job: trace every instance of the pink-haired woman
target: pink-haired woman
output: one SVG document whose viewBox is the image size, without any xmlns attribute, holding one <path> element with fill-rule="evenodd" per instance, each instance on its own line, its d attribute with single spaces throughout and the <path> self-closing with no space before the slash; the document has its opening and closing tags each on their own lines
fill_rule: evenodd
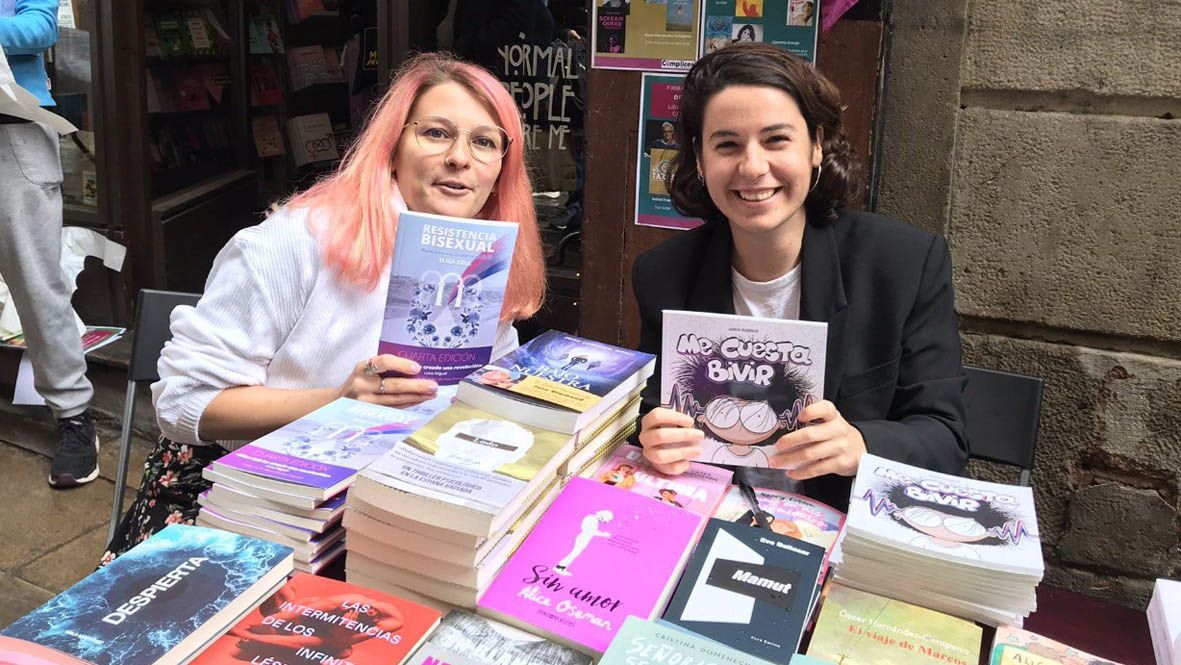
<svg viewBox="0 0 1181 665">
<path fill-rule="evenodd" d="M 513 320 L 530 317 L 540 306 L 545 290 L 544 261 L 524 156 L 520 113 L 506 89 L 488 71 L 443 55 L 426 54 L 407 62 L 335 174 L 286 202 L 263 223 L 239 232 L 218 255 L 198 306 L 177 308 L 171 319 L 172 336 L 159 361 L 160 380 L 151 387 L 162 438 L 149 457 L 141 487 L 102 559 L 105 563 L 163 527 L 170 517 L 191 523 L 198 510 L 196 498 L 207 486 L 200 469 L 241 443 L 259 437 L 343 396 L 396 407 L 419 403 L 436 395 L 435 382 L 414 378 L 420 368 L 411 361 L 391 355 L 374 356 L 380 332 L 396 225 L 401 210 L 518 222 L 520 229 L 493 356 L 501 355 L 518 345 Z M 386 370 L 412 378 L 378 378 Z"/>
</svg>

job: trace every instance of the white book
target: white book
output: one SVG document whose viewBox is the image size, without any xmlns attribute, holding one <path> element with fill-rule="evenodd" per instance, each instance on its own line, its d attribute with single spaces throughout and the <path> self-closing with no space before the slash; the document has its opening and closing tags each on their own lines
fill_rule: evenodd
<svg viewBox="0 0 1181 665">
<path fill-rule="evenodd" d="M 799 428 L 798 413 L 809 404 L 823 399 L 827 333 L 827 323 L 669 310 L 663 312 L 661 368 L 661 404 L 693 417 L 706 436 L 698 462 L 759 467 L 770 467 L 770 448 L 780 436 Z"/>
<path fill-rule="evenodd" d="M 978 569 L 1001 571 L 1040 580 L 1044 567 L 1033 494 L 1030 488 L 987 482 L 929 471 L 867 454 L 863 456 L 851 496 L 843 554 L 846 564 L 853 553 L 849 547 L 857 540 L 863 538 L 892 549 Z"/>
</svg>

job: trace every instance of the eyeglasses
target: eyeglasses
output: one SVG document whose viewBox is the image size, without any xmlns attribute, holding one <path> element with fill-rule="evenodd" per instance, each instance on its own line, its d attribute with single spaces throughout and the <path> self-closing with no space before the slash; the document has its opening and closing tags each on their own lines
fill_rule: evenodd
<svg viewBox="0 0 1181 665">
<path fill-rule="evenodd" d="M 469 151 L 473 158 L 482 163 L 493 163 L 503 158 L 512 142 L 504 128 L 493 125 L 482 125 L 469 130 L 460 129 L 449 119 L 439 116 L 427 116 L 406 124 L 403 129 L 413 126 L 415 139 L 420 148 L 428 155 L 437 155 L 449 151 L 461 133 L 466 133 Z"/>
</svg>

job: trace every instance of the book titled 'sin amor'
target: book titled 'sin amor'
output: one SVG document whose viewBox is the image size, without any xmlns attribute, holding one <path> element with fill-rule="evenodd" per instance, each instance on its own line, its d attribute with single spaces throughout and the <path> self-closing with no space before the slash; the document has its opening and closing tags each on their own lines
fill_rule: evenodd
<svg viewBox="0 0 1181 665">
<path fill-rule="evenodd" d="M 605 651 L 629 615 L 652 618 L 658 615 L 674 585 L 691 546 L 700 518 L 689 511 L 577 476 L 570 481 L 501 571 L 479 603 L 479 612 L 596 656 Z"/>
</svg>

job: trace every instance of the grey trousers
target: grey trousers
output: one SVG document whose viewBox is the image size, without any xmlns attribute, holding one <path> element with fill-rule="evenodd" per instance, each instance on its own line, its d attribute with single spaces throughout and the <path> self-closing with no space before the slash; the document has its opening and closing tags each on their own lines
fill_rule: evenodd
<svg viewBox="0 0 1181 665">
<path fill-rule="evenodd" d="M 62 179 L 58 138 L 55 132 L 35 122 L 0 123 L 0 272 L 12 295 L 27 342 L 27 349 L 34 372 L 34 385 L 58 419 L 79 414 L 87 408 L 94 393 L 86 375 L 86 365 L 70 302 L 71 290 L 60 267 L 62 215 L 61 183 Z"/>
</svg>

